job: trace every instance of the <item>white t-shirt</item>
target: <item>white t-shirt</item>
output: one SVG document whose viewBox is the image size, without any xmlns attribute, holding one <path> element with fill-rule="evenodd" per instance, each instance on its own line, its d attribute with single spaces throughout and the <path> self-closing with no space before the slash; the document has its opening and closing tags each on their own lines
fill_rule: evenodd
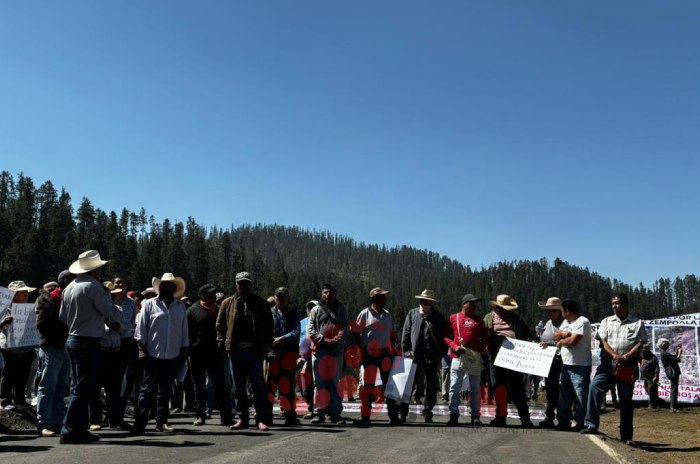
<svg viewBox="0 0 700 464">
<path fill-rule="evenodd" d="M 586 317 L 580 316 L 573 322 L 564 321 L 561 325 L 559 330 L 583 336 L 575 346 L 561 346 L 561 352 L 562 361 L 564 365 L 571 365 L 588 366 L 592 365 L 591 336 L 591 326 L 589 321 Z"/>
</svg>

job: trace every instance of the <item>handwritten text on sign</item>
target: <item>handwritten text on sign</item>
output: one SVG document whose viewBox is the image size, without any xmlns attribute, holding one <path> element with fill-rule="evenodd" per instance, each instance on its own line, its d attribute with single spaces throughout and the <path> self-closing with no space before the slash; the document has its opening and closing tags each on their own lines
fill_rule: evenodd
<svg viewBox="0 0 700 464">
<path fill-rule="evenodd" d="M 0 318 L 2 318 L 6 310 L 11 304 L 14 297 L 15 292 L 4 287 L 0 287 Z"/>
<path fill-rule="evenodd" d="M 553 359 L 556 353 L 556 347 L 550 347 L 542 348 L 536 343 L 508 338 L 503 341 L 494 363 L 496 366 L 520 372 L 534 375 L 544 377 L 548 376 Z"/>
<path fill-rule="evenodd" d="M 12 304 L 10 310 L 14 321 L 10 324 L 7 335 L 7 348 L 38 346 L 39 342 L 39 333 L 37 329 L 35 307 L 33 303 L 27 304 Z"/>
</svg>

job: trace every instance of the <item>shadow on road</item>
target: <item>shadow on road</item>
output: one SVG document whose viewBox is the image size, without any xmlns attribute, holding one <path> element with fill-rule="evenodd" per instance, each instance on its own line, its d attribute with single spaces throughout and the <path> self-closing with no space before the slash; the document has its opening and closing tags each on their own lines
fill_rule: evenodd
<svg viewBox="0 0 700 464">
<path fill-rule="evenodd" d="M 0 450 L 4 453 L 9 452 L 22 453 L 37 452 L 49 450 L 54 447 L 48 446 L 31 446 L 13 445 L 10 446 L 3 446 Z"/>
<path fill-rule="evenodd" d="M 645 451 L 656 453 L 672 452 L 689 453 L 700 451 L 700 446 L 696 446 L 687 448 L 670 447 L 670 444 L 660 443 L 637 442 L 639 448 Z"/>
<path fill-rule="evenodd" d="M 115 441 L 101 440 L 95 445 L 107 445 L 130 446 L 149 446 L 167 448 L 199 447 L 211 446 L 215 443 L 203 442 L 195 442 L 191 441 L 177 442 L 162 441 L 158 440 L 138 439 L 140 440 L 128 441 Z"/>
</svg>

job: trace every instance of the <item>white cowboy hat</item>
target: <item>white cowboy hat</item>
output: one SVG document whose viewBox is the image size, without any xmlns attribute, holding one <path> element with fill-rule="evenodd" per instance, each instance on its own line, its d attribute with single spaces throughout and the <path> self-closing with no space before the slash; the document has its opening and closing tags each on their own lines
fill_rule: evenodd
<svg viewBox="0 0 700 464">
<path fill-rule="evenodd" d="M 28 292 L 32 292 L 37 289 L 36 288 L 27 286 L 24 281 L 14 281 L 10 283 L 9 283 L 7 288 L 15 292 L 27 291 Z"/>
<path fill-rule="evenodd" d="M 101 260 L 99 252 L 95 250 L 89 250 L 80 254 L 77 261 L 73 262 L 69 267 L 69 271 L 74 274 L 80 274 L 87 273 L 104 265 L 110 261 L 106 260 Z"/>
<path fill-rule="evenodd" d="M 506 294 L 501 294 L 503 295 L 498 295 L 495 301 L 489 301 L 489 306 L 494 307 L 499 307 L 510 311 L 514 310 L 518 308 L 518 304 L 516 300 L 512 297 Z"/>
<path fill-rule="evenodd" d="M 540 301 L 537 303 L 539 308 L 546 310 L 562 310 L 562 300 L 557 297 L 551 297 L 544 301 Z"/>
<path fill-rule="evenodd" d="M 152 280 L 152 286 L 158 295 L 160 291 L 160 286 L 161 282 L 171 282 L 175 283 L 177 287 L 174 296 L 176 298 L 180 298 L 184 293 L 186 289 L 186 285 L 184 280 L 180 277 L 176 277 L 171 273 L 164 273 L 160 279 L 155 277 Z"/>
<path fill-rule="evenodd" d="M 147 288 L 140 293 L 142 294 L 140 295 L 145 296 L 149 294 L 157 294 L 156 290 L 152 287 L 149 287 Z"/>
<path fill-rule="evenodd" d="M 420 299 L 428 300 L 436 302 L 438 302 L 439 301 L 435 299 L 434 295 L 434 291 L 429 289 L 424 289 L 421 293 L 420 295 L 416 295 L 415 298 Z"/>
</svg>

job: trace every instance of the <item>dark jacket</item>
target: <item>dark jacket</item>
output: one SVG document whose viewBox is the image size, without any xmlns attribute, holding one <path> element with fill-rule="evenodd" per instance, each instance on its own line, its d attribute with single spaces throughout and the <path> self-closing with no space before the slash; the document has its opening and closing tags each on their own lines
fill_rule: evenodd
<svg viewBox="0 0 700 464">
<path fill-rule="evenodd" d="M 444 340 L 445 335 L 446 323 L 444 316 L 437 309 L 433 308 L 425 319 L 420 313 L 420 308 L 415 308 L 410 310 L 404 322 L 402 334 L 402 347 L 405 355 L 409 353 L 413 354 L 415 362 L 420 362 L 426 360 L 432 362 L 437 362 L 447 352 L 447 345 Z M 417 355 L 416 350 L 419 346 L 425 345 L 420 341 L 420 337 L 428 338 L 427 345 L 433 347 L 426 352 Z M 424 322 L 427 322 L 429 330 L 423 328 Z"/>
<path fill-rule="evenodd" d="M 270 308 L 270 304 L 264 299 L 257 295 L 251 294 L 247 300 L 248 309 L 253 313 L 253 337 L 255 341 L 255 351 L 261 358 L 265 358 L 272 344 L 274 329 L 274 324 Z M 234 328 L 236 317 L 238 302 L 240 298 L 237 294 L 224 300 L 221 305 L 216 321 L 217 343 L 223 346 L 228 353 L 232 353 L 232 348 L 237 341 L 233 340 Z"/>
<path fill-rule="evenodd" d="M 64 322 L 59 319 L 59 315 L 60 305 L 56 305 L 47 292 L 42 291 L 36 301 L 35 306 L 37 328 L 40 334 L 40 342 L 39 346 L 50 346 L 56 348 L 64 348 L 68 335 L 68 327 Z"/>
<path fill-rule="evenodd" d="M 500 336 L 494 331 L 493 322 L 494 312 L 492 311 L 484 317 L 484 322 L 489 332 L 489 353 L 492 361 L 494 361 L 504 339 L 504 337 Z M 511 312 L 513 330 L 518 340 L 531 340 L 531 333 L 527 325 L 515 312 Z"/>
<path fill-rule="evenodd" d="M 300 327 L 300 322 L 299 313 L 292 307 L 288 305 L 284 311 L 280 311 L 274 305 L 271 309 L 271 314 L 273 314 L 273 320 L 275 323 L 275 329 L 274 338 L 282 337 L 284 342 L 272 348 L 271 352 L 273 352 L 278 356 L 284 353 L 299 351 Z"/>
<path fill-rule="evenodd" d="M 216 321 L 219 310 L 218 307 L 212 316 L 207 309 L 202 307 L 198 301 L 187 309 L 187 319 L 191 353 L 194 354 L 204 354 L 217 349 L 217 342 Z"/>
<path fill-rule="evenodd" d="M 655 355 L 651 354 L 651 357 L 648 359 L 643 358 L 640 371 L 640 378 L 643 380 L 651 380 L 658 379 L 660 369 L 658 359 Z"/>
<path fill-rule="evenodd" d="M 662 364 L 666 375 L 669 380 L 674 383 L 677 383 L 681 374 L 681 372 L 678 361 L 678 358 L 672 354 L 666 351 L 662 351 L 660 354 Z"/>
</svg>

